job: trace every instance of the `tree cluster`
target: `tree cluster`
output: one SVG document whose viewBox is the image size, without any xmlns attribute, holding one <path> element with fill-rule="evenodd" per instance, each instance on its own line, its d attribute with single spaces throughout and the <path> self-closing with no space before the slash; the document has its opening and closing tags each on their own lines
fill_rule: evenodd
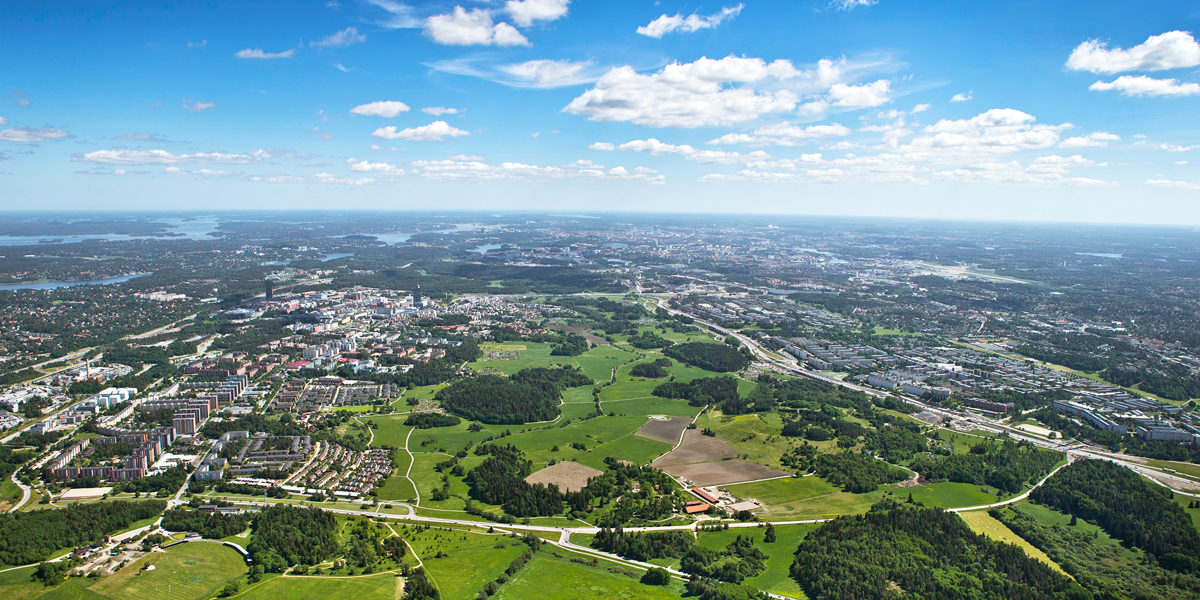
<svg viewBox="0 0 1200 600">
<path fill-rule="evenodd" d="M 21 565 L 46 560 L 56 549 L 84 546 L 101 541 L 108 535 L 126 528 L 136 521 L 149 518 L 163 511 L 167 504 L 160 500 L 142 501 L 118 501 L 71 505 L 64 509 L 56 509 L 0 514 L 0 564 Z"/>
<path fill-rule="evenodd" d="M 700 342 L 688 342 L 671 346 L 664 350 L 664 354 L 679 361 L 713 372 L 733 372 L 743 370 L 750 362 L 746 355 L 729 345 Z"/>
<path fill-rule="evenodd" d="M 310 565 L 319 564 L 335 554 L 339 548 L 336 535 L 336 517 L 332 514 L 316 508 L 298 507 L 287 505 L 275 505 L 258 513 L 253 520 L 253 538 L 247 549 L 254 563 L 263 566 L 267 572 L 282 572 L 290 565 Z"/>
</svg>

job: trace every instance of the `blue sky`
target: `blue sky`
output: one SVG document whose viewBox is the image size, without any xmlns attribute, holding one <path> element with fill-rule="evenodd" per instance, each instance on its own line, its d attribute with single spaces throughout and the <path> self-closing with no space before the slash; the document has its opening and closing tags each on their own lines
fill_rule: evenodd
<svg viewBox="0 0 1200 600">
<path fill-rule="evenodd" d="M 0 20 L 0 199 L 10 209 L 227 209 L 231 208 L 540 209 L 750 212 L 950 218 L 1200 224 L 1200 43 L 1200 6 L 1193 2 L 1012 2 L 1002 3 L 867 1 L 725 2 L 542 0 L 431 2 L 388 0 L 316 0 L 305 2 L 30 2 L 7 6 Z"/>
</svg>

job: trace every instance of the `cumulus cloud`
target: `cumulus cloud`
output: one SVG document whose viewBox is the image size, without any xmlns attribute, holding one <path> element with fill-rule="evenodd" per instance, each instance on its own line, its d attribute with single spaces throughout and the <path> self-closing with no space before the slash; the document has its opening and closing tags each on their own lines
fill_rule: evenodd
<svg viewBox="0 0 1200 600">
<path fill-rule="evenodd" d="M 357 43 L 366 42 L 366 34 L 360 34 L 356 27 L 349 27 L 323 38 L 309 43 L 309 47 L 326 47 L 330 48 L 339 47 L 345 47 Z"/>
<path fill-rule="evenodd" d="M 1111 82 L 1098 81 L 1089 86 L 1090 91 L 1104 91 L 1117 90 L 1126 96 L 1187 96 L 1200 95 L 1200 84 L 1194 83 L 1180 83 L 1175 79 L 1157 79 L 1146 76 L 1121 76 Z"/>
<path fill-rule="evenodd" d="M 539 21 L 553 21 L 565 16 L 568 11 L 569 0 L 507 0 L 504 10 L 512 17 L 513 22 L 522 27 L 529 27 Z"/>
<path fill-rule="evenodd" d="M 592 121 L 627 121 L 643 126 L 689 128 L 711 125 L 728 126 L 755 119 L 763 115 L 790 111 L 796 107 L 798 94 L 790 90 L 755 90 L 744 84 L 797 78 L 800 74 L 788 60 L 778 60 L 769 64 L 759 58 L 742 58 L 730 56 L 719 60 L 703 58 L 691 63 L 674 63 L 653 74 L 643 75 L 628 66 L 614 68 L 599 79 L 594 87 L 573 100 L 563 110 L 568 113 L 587 116 Z M 725 84 L 742 84 L 736 88 Z"/>
<path fill-rule="evenodd" d="M 616 149 L 614 144 L 606 142 L 597 142 L 590 145 L 589 146 L 590 149 L 600 151 L 613 151 Z"/>
<path fill-rule="evenodd" d="M 445 114 L 459 114 L 459 109 L 443 107 L 424 107 L 421 111 L 436 116 L 441 116 Z"/>
<path fill-rule="evenodd" d="M 950 102 L 961 102 L 968 101 L 973 99 L 973 92 L 968 92 L 966 93 L 960 93 L 956 94 L 951 98 Z"/>
<path fill-rule="evenodd" d="M 42 128 L 22 127 L 0 130 L 0 141 L 19 142 L 39 142 L 48 140 L 61 139 L 71 137 L 68 132 L 47 126 Z"/>
<path fill-rule="evenodd" d="M 661 38 L 664 34 L 676 31 L 685 32 L 692 32 L 716 27 L 726 20 L 731 20 L 738 15 L 745 5 L 740 3 L 735 6 L 726 7 L 713 15 L 705 16 L 694 14 L 684 17 L 678 13 L 673 16 L 663 15 L 652 21 L 646 26 L 637 27 L 636 33 L 655 38 Z"/>
<path fill-rule="evenodd" d="M 99 150 L 73 156 L 71 161 L 115 165 L 179 164 L 207 163 L 216 164 L 245 164 L 257 162 L 259 160 L 256 156 L 215 152 L 177 155 L 164 150 Z"/>
<path fill-rule="evenodd" d="M 917 104 L 911 111 L 913 113 L 919 113 L 924 112 L 931 108 L 931 104 L 926 103 Z"/>
<path fill-rule="evenodd" d="M 190 48 L 196 48 L 203 47 L 207 44 L 207 40 L 203 40 L 199 42 L 186 42 L 186 46 Z"/>
<path fill-rule="evenodd" d="M 10 122 L 9 121 L 8 119 L 2 116 L 0 116 L 0 126 L 6 125 Z"/>
<path fill-rule="evenodd" d="M 387 176 L 399 176 L 404 175 L 404 170 L 394 165 L 383 162 L 371 162 L 363 160 L 362 161 L 351 158 L 346 161 L 351 164 L 351 171 L 374 173 Z"/>
<path fill-rule="evenodd" d="M 375 179 L 371 178 L 358 178 L 356 179 L 342 178 L 330 173 L 317 173 L 310 178 L 315 182 L 337 187 L 356 187 L 375 183 Z"/>
<path fill-rule="evenodd" d="M 543 181 L 558 180 L 628 180 L 641 181 L 652 184 L 662 184 L 666 178 L 653 169 L 642 167 L 631 169 L 620 166 L 607 169 L 590 161 L 582 161 L 560 166 L 540 166 L 514 162 L 506 162 L 496 165 L 486 163 L 477 157 L 452 157 L 444 160 L 434 161 L 412 161 L 413 173 L 427 179 L 438 181 L 473 181 L 480 182 L 510 180 Z"/>
<path fill-rule="evenodd" d="M 457 5 L 451 14 L 435 15 L 428 18 L 425 23 L 425 33 L 437 43 L 445 45 L 495 45 L 503 47 L 520 46 L 531 46 L 530 42 L 513 26 L 503 22 L 493 24 L 493 12 L 487 9 L 478 8 L 468 11 Z"/>
<path fill-rule="evenodd" d="M 1153 185 L 1158 187 L 1184 189 L 1200 190 L 1200 184 L 1188 182 L 1160 179 L 1148 179 L 1145 183 L 1149 185 Z"/>
<path fill-rule="evenodd" d="M 274 53 L 265 52 L 261 49 L 257 48 L 247 48 L 235 53 L 235 57 L 246 59 L 274 59 L 289 58 L 295 53 L 295 49 Z"/>
<path fill-rule="evenodd" d="M 187 99 L 182 100 L 182 106 L 187 110 L 194 112 L 204 112 L 217 106 L 215 102 L 204 102 Z"/>
<path fill-rule="evenodd" d="M 371 136 L 383 139 L 404 139 L 414 141 L 443 141 L 445 137 L 456 137 L 470 135 L 467 131 L 454 128 L 444 121 L 436 121 L 428 125 L 399 130 L 394 126 L 376 129 Z"/>
<path fill-rule="evenodd" d="M 1151 36 L 1143 43 L 1128 49 L 1117 48 L 1109 50 L 1105 42 L 1096 39 L 1085 41 L 1073 50 L 1066 63 L 1068 69 L 1103 74 L 1113 74 L 1125 71 L 1154 71 L 1188 67 L 1200 65 L 1200 46 L 1190 33 L 1181 31 L 1172 31 L 1158 35 Z"/>
<path fill-rule="evenodd" d="M 389 118 L 395 117 L 402 113 L 410 111 L 410 107 L 403 102 L 395 101 L 378 101 L 360 105 L 353 108 L 349 111 L 351 115 L 362 116 L 375 116 Z"/>
<path fill-rule="evenodd" d="M 675 145 L 664 143 L 654 138 L 650 138 L 646 140 L 635 140 L 621 144 L 617 149 L 658 155 L 667 154 L 688 155 L 695 152 L 694 148 L 688 145 Z"/>
<path fill-rule="evenodd" d="M 1063 148 L 1094 147 L 1106 147 L 1108 141 L 1117 141 L 1121 139 L 1119 136 L 1105 132 L 1096 132 L 1085 136 L 1072 137 L 1064 140 L 1058 144 L 1058 147 Z"/>
<path fill-rule="evenodd" d="M 848 11 L 858 7 L 866 7 L 874 5 L 878 3 L 878 0 L 831 0 L 829 5 L 830 7 L 840 11 Z"/>
<path fill-rule="evenodd" d="M 1060 125 L 1038 124 L 1034 116 L 1015 109 L 993 109 L 968 119 L 940 121 L 924 128 L 906 144 L 888 136 L 907 130 L 893 122 L 887 129 L 884 143 L 873 148 L 879 153 L 861 156 L 846 154 L 843 158 L 827 159 L 818 154 L 804 154 L 797 158 L 753 158 L 748 155 L 734 160 L 746 164 L 738 173 L 710 173 L 699 180 L 706 182 L 750 181 L 782 183 L 834 184 L 869 182 L 923 184 L 935 180 L 1041 186 L 1112 186 L 1116 183 L 1093 177 L 1078 177 L 1071 174 L 1074 169 L 1099 169 L 1108 165 L 1079 156 L 1047 155 L 1024 161 L 1004 158 L 1011 154 L 1052 147 L 1059 142 L 1062 132 L 1073 127 L 1069 122 Z M 1108 141 L 1119 137 L 1103 131 L 1083 137 L 1093 141 Z M 844 140 L 822 149 L 852 150 L 861 147 Z M 783 124 L 762 129 L 764 133 L 781 133 L 788 125 Z M 738 135 L 759 143 L 764 136 L 733 134 L 720 141 L 736 141 L 727 138 Z M 900 112 L 887 111 L 876 116 L 901 118 Z"/>
</svg>

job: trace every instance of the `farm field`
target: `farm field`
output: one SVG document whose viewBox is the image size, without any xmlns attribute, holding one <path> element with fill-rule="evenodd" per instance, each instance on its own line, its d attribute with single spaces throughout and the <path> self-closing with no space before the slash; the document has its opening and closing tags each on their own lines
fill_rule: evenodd
<svg viewBox="0 0 1200 600">
<path fill-rule="evenodd" d="M 193 542 L 174 546 L 161 553 L 153 553 L 132 563 L 114 575 L 100 580 L 89 589 L 100 595 L 118 600 L 130 598 L 154 598 L 164 600 L 193 600 L 207 597 L 230 581 L 240 577 L 248 571 L 243 558 L 235 550 L 216 543 Z M 144 564 L 154 565 L 155 570 L 138 573 Z"/>
<path fill-rule="evenodd" d="M 240 599 L 253 600 L 276 600 L 280 598 L 291 600 L 324 600 L 328 598 L 352 598 L 366 600 L 393 600 L 401 596 L 403 579 L 397 577 L 390 572 L 369 576 L 343 577 L 297 576 L 275 577 L 249 588 L 235 597 Z"/>
<path fill-rule="evenodd" d="M 8 600 L 32 600 L 46 594 L 48 590 L 42 583 L 31 581 L 31 577 L 36 567 L 29 567 L 0 572 L 0 596 Z"/>
<path fill-rule="evenodd" d="M 787 470 L 778 460 L 793 447 L 802 444 L 802 439 L 782 437 L 782 417 L 776 413 L 729 416 L 711 408 L 697 419 L 696 426 L 701 429 L 709 428 L 716 432 L 718 438 L 728 443 L 738 455 L 751 461 L 777 469 Z"/>
<path fill-rule="evenodd" d="M 615 599 L 678 600 L 682 591 L 682 583 L 674 582 L 668 586 L 652 586 L 641 584 L 638 579 L 618 573 L 609 572 L 608 567 L 617 567 L 615 563 L 598 562 L 599 566 L 594 567 L 572 562 L 565 554 L 563 558 L 555 557 L 550 549 L 545 548 L 507 583 L 502 586 L 496 598 L 500 600 L 523 600 L 534 598 L 541 600 L 604 600 Z"/>
<path fill-rule="evenodd" d="M 759 515 L 766 520 L 814 519 L 865 512 L 886 495 L 890 494 L 900 501 L 906 501 L 910 492 L 914 500 L 931 507 L 954 508 L 983 505 L 995 502 L 995 496 L 980 491 L 978 486 L 948 482 L 943 482 L 911 487 L 880 486 L 878 490 L 864 494 L 853 494 L 842 491 L 837 487 L 814 475 L 743 484 L 721 486 L 740 498 L 754 498 L 764 503 L 768 509 Z"/>
<path fill-rule="evenodd" d="M 974 532 L 1002 542 L 1015 544 L 1024 550 L 1027 555 L 1048 564 L 1055 570 L 1061 573 L 1065 573 L 1060 566 L 1052 561 L 1045 553 L 1033 546 L 1026 540 L 1018 535 L 1002 523 L 989 515 L 987 511 L 982 510 L 960 513 L 958 515 L 964 519 Z"/>
</svg>

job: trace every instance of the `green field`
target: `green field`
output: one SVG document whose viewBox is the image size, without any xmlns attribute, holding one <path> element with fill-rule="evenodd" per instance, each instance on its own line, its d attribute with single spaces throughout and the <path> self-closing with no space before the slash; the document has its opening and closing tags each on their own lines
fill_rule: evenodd
<svg viewBox="0 0 1200 600">
<path fill-rule="evenodd" d="M 22 499 L 23 493 L 19 486 L 12 482 L 10 478 L 4 478 L 0 483 L 0 511 L 6 512 Z"/>
<path fill-rule="evenodd" d="M 554 556 L 553 551 L 545 547 L 526 566 L 515 574 L 510 581 L 503 585 L 495 598 L 502 600 L 598 600 L 621 599 L 678 600 L 682 591 L 682 583 L 674 582 L 668 586 L 649 586 L 640 583 L 638 579 L 619 573 L 609 572 L 609 568 L 627 569 L 614 563 L 600 561 L 596 567 L 570 562 L 571 555 L 562 554 L 562 558 Z M 641 571 L 636 571 L 640 577 Z"/>
<path fill-rule="evenodd" d="M 374 422 L 376 426 L 373 430 L 374 437 L 371 446 L 376 447 L 388 446 L 394 448 L 403 448 L 406 437 L 412 427 L 404 425 L 407 415 L 402 415 L 372 416 L 369 420 Z"/>
<path fill-rule="evenodd" d="M 762 590 L 796 598 L 806 598 L 804 592 L 790 574 L 790 569 L 793 562 L 795 549 L 807 534 L 820 526 L 820 524 L 776 525 L 776 543 L 763 542 L 764 528 L 736 528 L 718 532 L 699 533 L 697 545 L 716 550 L 722 550 L 739 535 L 753 539 L 756 546 L 770 557 L 766 562 L 767 569 L 763 573 L 745 580 L 746 584 L 757 587 Z"/>
<path fill-rule="evenodd" d="M 272 578 L 250 588 L 234 597 L 249 600 L 277 600 L 283 598 L 290 600 L 325 600 L 329 598 L 348 598 L 368 600 L 394 600 L 402 594 L 402 580 L 390 572 L 368 576 L 345 577 L 289 576 Z"/>
<path fill-rule="evenodd" d="M 30 567 L 0 572 L 0 596 L 7 600 L 31 600 L 47 593 L 48 589 L 42 583 L 30 581 L 35 568 Z"/>
<path fill-rule="evenodd" d="M 739 455 L 750 461 L 785 471 L 791 470 L 781 464 L 779 459 L 792 448 L 801 444 L 803 440 L 781 436 L 782 418 L 778 413 L 750 414 L 734 416 L 725 416 L 719 411 L 711 409 L 696 420 L 696 427 L 714 429 L 718 438 L 728 443 Z"/>
<path fill-rule="evenodd" d="M 878 490 L 864 494 L 848 494 L 817 476 L 787 478 L 753 483 L 721 486 L 741 499 L 754 498 L 766 504 L 767 510 L 758 515 L 765 520 L 815 519 L 866 512 L 872 505 L 890 494 L 900 501 L 905 501 L 911 492 L 914 501 L 933 507 L 954 508 L 985 505 L 997 501 L 994 495 L 980 491 L 979 486 L 949 482 L 943 482 L 911 487 L 880 486 Z"/>
<path fill-rule="evenodd" d="M 192 600 L 208 597 L 228 582 L 245 574 L 247 570 L 244 560 L 235 550 L 216 543 L 193 542 L 174 546 L 161 553 L 153 553 L 128 565 L 115 575 L 103 579 L 89 588 L 98 594 L 117 600 L 132 598 L 154 598 L 158 600 Z M 155 570 L 138 572 L 144 564 L 154 565 Z"/>
<path fill-rule="evenodd" d="M 959 514 L 975 533 L 983 535 L 998 541 L 1015 544 L 1024 550 L 1027 555 L 1048 564 L 1055 570 L 1061 573 L 1065 573 L 1060 566 L 1052 561 L 1045 553 L 1033 546 L 1002 523 L 989 515 L 987 511 L 972 511 Z"/>
<path fill-rule="evenodd" d="M 521 554 L 526 546 L 516 539 L 496 534 L 487 534 L 459 529 L 433 528 L 419 532 L 415 527 L 392 526 L 405 538 L 421 558 L 427 572 L 440 591 L 442 598 L 475 598 L 485 582 L 494 579 L 503 573 L 512 560 Z M 442 558 L 433 558 L 439 551 L 447 555 Z"/>
<path fill-rule="evenodd" d="M 477 361 L 468 363 L 468 367 L 474 370 L 488 369 L 507 374 L 511 374 L 524 369 L 538 367 L 547 367 L 553 365 L 569 365 L 581 368 L 586 375 L 597 381 L 607 381 L 611 377 L 612 369 L 638 357 L 637 354 L 609 345 L 600 345 L 578 356 L 554 356 L 550 355 L 552 344 L 542 343 L 524 342 L 519 344 L 481 344 L 479 348 L 485 352 L 489 350 L 518 350 L 520 358 L 512 361 Z"/>
</svg>

